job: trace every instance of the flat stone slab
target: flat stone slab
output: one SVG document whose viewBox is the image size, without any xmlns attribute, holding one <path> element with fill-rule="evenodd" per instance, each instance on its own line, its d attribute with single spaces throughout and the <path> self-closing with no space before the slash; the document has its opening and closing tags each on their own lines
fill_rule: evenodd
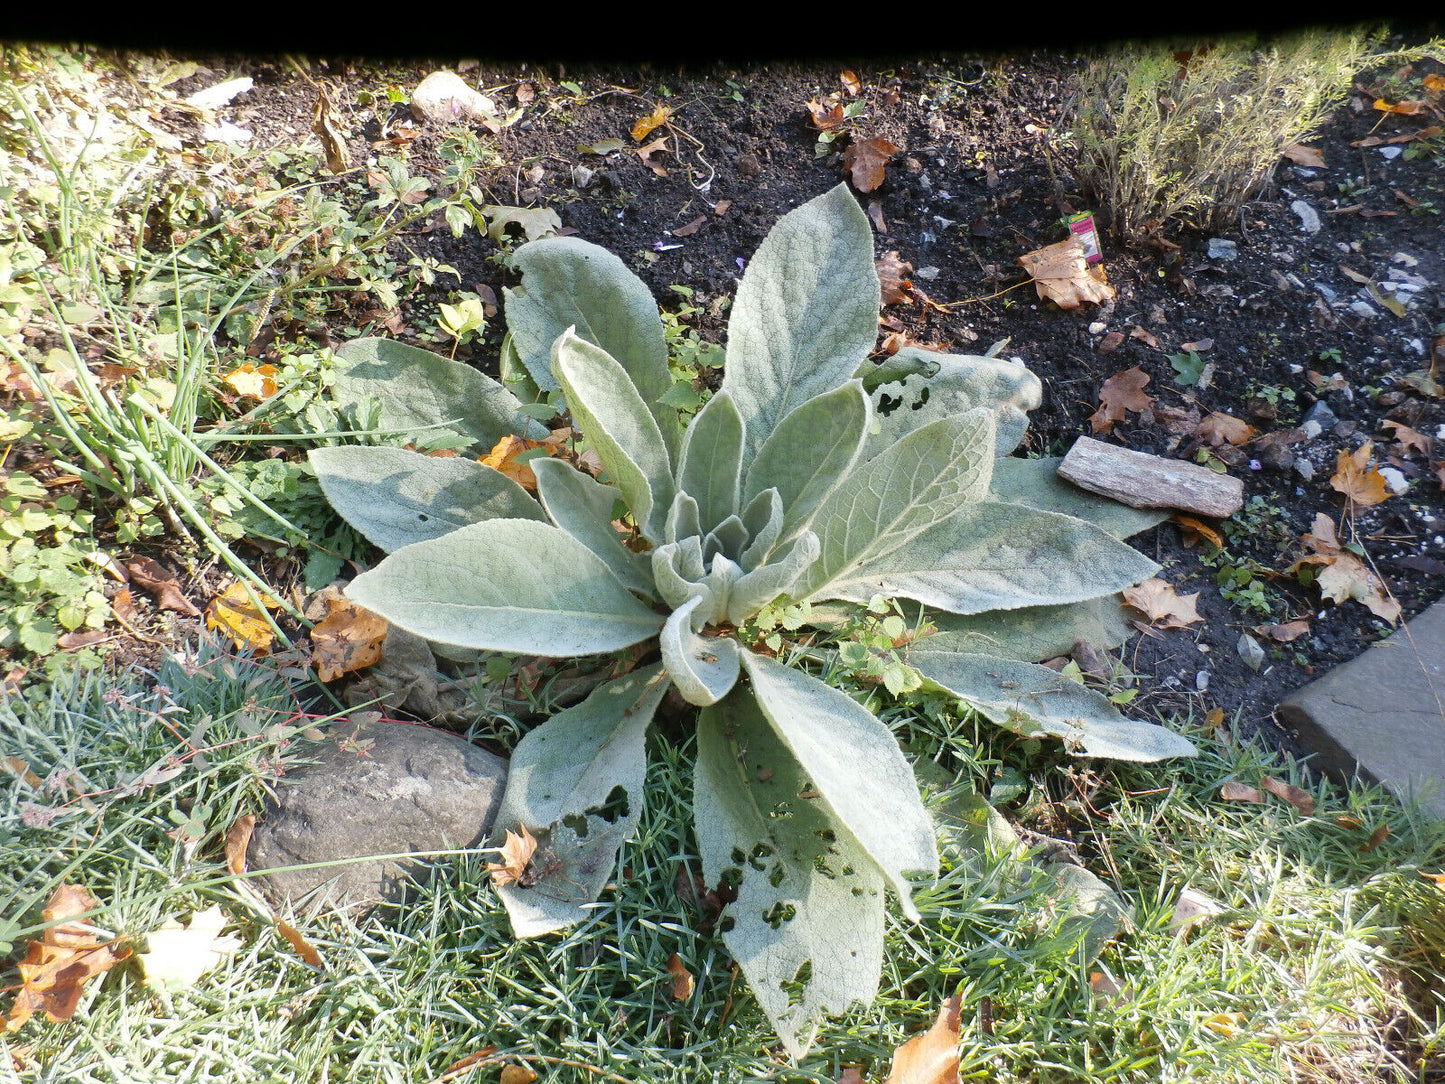
<svg viewBox="0 0 1445 1084">
<path fill-rule="evenodd" d="M 1278 708 L 1279 721 L 1296 731 L 1301 746 L 1317 751 L 1313 762 L 1322 769 L 1344 778 L 1358 773 L 1384 785 L 1402 797 L 1421 794 L 1425 807 L 1445 819 L 1445 601 L 1440 601 L 1356 658 L 1289 696 Z"/>
</svg>

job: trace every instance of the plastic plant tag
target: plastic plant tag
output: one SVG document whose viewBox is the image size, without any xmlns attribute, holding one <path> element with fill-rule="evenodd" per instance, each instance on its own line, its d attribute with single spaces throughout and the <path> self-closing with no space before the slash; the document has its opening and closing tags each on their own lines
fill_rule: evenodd
<svg viewBox="0 0 1445 1084">
<path fill-rule="evenodd" d="M 1079 238 L 1084 248 L 1085 259 L 1089 264 L 1102 262 L 1102 255 L 1097 233 L 1091 212 L 1086 211 L 1070 215 L 1066 220 L 1072 234 Z"/>
</svg>

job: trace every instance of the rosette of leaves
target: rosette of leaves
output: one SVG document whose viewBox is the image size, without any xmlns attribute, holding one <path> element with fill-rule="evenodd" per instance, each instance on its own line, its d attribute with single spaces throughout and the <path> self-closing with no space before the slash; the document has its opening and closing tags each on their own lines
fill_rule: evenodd
<svg viewBox="0 0 1445 1084">
<path fill-rule="evenodd" d="M 912 599 L 938 611 L 939 634 L 913 647 L 910 664 L 994 722 L 1025 735 L 1057 737 L 1078 753 L 1146 760 L 1194 752 L 1189 742 L 1160 727 L 1124 720 L 1106 698 L 1034 663 L 1084 637 L 1115 641 L 1115 594 L 1158 568 L 1119 539 L 1156 519 L 1062 487 L 1049 462 L 1008 459 L 1041 395 L 1039 381 L 1020 364 L 907 350 L 881 368 L 870 362 L 880 301 L 869 226 L 851 195 L 841 186 L 781 218 L 744 274 L 732 308 L 723 385 L 684 430 L 662 398 L 671 386 L 661 320 L 648 290 L 613 254 L 575 238 L 544 238 L 516 250 L 522 285 L 506 295 L 511 349 L 539 390 L 557 391 L 603 465 L 607 485 L 559 459 L 533 459 L 539 501 L 500 474 L 462 457 L 440 459 L 394 448 L 337 447 L 311 453 L 325 492 L 344 517 L 391 555 L 347 588 L 355 601 L 429 641 L 465 648 L 561 658 L 654 644 L 653 661 L 611 680 L 533 730 L 516 746 L 497 831 L 527 829 L 539 844 L 522 874 L 499 889 L 519 936 L 539 935 L 582 919 L 603 888 L 644 801 L 645 732 L 669 687 L 697 708 L 696 839 L 707 883 L 733 886 L 722 935 L 787 1048 L 805 1050 L 821 1015 L 872 999 L 880 975 L 886 889 L 915 920 L 910 877 L 937 875 L 935 834 L 908 763 L 888 728 L 852 697 L 738 637 L 739 626 L 778 600 L 864 602 L 878 595 Z M 437 357 L 369 340 L 342 350 L 361 359 L 338 384 L 340 397 L 395 399 L 380 424 L 452 426 L 483 450 L 504 431 L 523 432 L 527 417 L 500 385 Z M 395 365 L 376 362 L 382 352 L 415 368 L 404 388 Z M 410 385 L 428 370 L 435 393 Z"/>
</svg>

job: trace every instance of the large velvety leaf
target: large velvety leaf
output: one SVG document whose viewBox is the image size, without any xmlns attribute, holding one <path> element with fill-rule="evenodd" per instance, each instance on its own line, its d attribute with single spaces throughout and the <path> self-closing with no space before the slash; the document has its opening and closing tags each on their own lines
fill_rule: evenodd
<svg viewBox="0 0 1445 1084">
<path fill-rule="evenodd" d="M 1003 456 L 1015 450 L 1027 428 L 1026 412 L 1041 405 L 1042 386 L 1038 378 L 1023 365 L 995 358 L 966 355 L 946 355 L 907 346 L 896 354 L 894 364 L 914 358 L 936 371 L 933 376 L 911 375 L 902 381 L 879 386 L 872 393 L 879 431 L 870 434 L 864 455 L 874 456 L 908 433 L 945 416 L 984 407 L 994 413 L 997 431 L 996 454 Z"/>
<path fill-rule="evenodd" d="M 891 568 L 893 554 L 933 527 L 949 520 L 986 494 L 994 462 L 992 416 L 982 408 L 965 415 L 950 415 L 917 430 L 852 472 L 827 495 L 815 513 L 809 526 L 819 537 L 822 554 L 797 587 L 797 597 L 856 597 L 848 591 L 860 581 L 859 569 Z"/>
<path fill-rule="evenodd" d="M 1153 575 L 1160 566 L 1105 531 L 1083 521 L 1014 504 L 980 500 L 881 556 L 866 555 L 849 573 L 835 576 L 818 595 L 864 603 L 875 594 L 915 599 L 927 605 L 963 614 L 1082 601 L 1114 592 Z"/>
<path fill-rule="evenodd" d="M 846 1011 L 852 1002 L 871 1003 L 881 974 L 884 920 L 883 876 L 846 829 L 831 818 L 827 805 L 808 796 L 814 783 L 783 744 L 747 690 L 739 686 L 719 705 L 702 710 L 699 721 L 694 797 L 697 842 L 707 884 L 717 884 L 738 876 L 737 897 L 725 913 L 732 921 L 723 938 L 789 1053 L 800 1058 L 812 1041 L 821 1015 Z M 805 965 L 810 965 L 805 983 L 798 980 Z"/>
<path fill-rule="evenodd" d="M 740 509 L 738 499 L 743 439 L 742 421 L 729 395 L 720 391 L 698 412 L 684 436 L 677 474 L 678 489 L 694 498 L 698 505 L 702 531 L 710 531 Z"/>
<path fill-rule="evenodd" d="M 339 514 L 374 544 L 389 553 L 415 542 L 439 537 L 468 524 L 491 518 L 543 519 L 541 507 L 519 484 L 492 468 L 461 457 L 430 457 L 405 449 L 376 446 L 343 446 L 312 449 L 307 455 L 327 498 Z"/>
<path fill-rule="evenodd" d="M 618 650 L 654 636 L 663 620 L 622 586 L 603 561 L 561 528 L 528 520 L 487 520 L 399 550 L 347 587 L 348 597 L 400 627 L 426 639 L 462 647 L 555 657 L 566 657 Z"/>
<path fill-rule="evenodd" d="M 930 615 L 938 632 L 910 646 L 910 656 L 920 652 L 943 651 L 990 654 L 1036 662 L 1069 654 L 1075 642 L 1082 639 L 1100 651 L 1115 648 L 1124 642 L 1132 631 L 1117 593 L 1073 603 L 1002 610 L 965 615 L 942 612 Z"/>
<path fill-rule="evenodd" d="M 1063 740 L 1069 752 L 1132 761 L 1152 761 L 1174 756 L 1194 755 L 1197 751 L 1192 742 L 1160 726 L 1125 719 L 1106 697 L 1046 667 L 998 656 L 938 652 L 911 654 L 912 664 L 929 680 L 971 705 L 992 722 L 1025 737 L 1055 737 Z"/>
<path fill-rule="evenodd" d="M 615 481 L 644 534 L 654 545 L 662 541 L 664 524 L 674 496 L 671 458 L 658 426 L 622 366 L 606 352 L 566 330 L 553 346 L 553 368 L 564 388 L 571 413 L 593 445 L 608 474 Z"/>
<path fill-rule="evenodd" d="M 558 337 L 571 326 L 580 338 L 602 349 L 618 361 L 656 417 L 670 451 L 676 452 L 679 433 L 676 411 L 656 403 L 672 386 L 668 365 L 668 353 L 657 304 L 644 283 L 612 252 L 578 238 L 551 237 L 521 245 L 513 256 L 513 265 L 524 275 L 520 287 L 504 290 L 506 315 L 513 344 L 524 367 L 541 390 L 554 390 L 560 386 L 551 368 L 551 348 Z"/>
<path fill-rule="evenodd" d="M 1169 511 L 1156 509 L 1137 509 L 1108 498 L 1078 488 L 1058 476 L 1057 469 L 1062 457 L 1050 457 L 1031 460 L 1002 457 L 996 461 L 990 495 L 997 500 L 1020 504 L 1081 519 L 1099 526 L 1117 538 L 1124 539 L 1156 525 L 1169 517 Z"/>
<path fill-rule="evenodd" d="M 510 762 L 507 787 L 495 821 L 497 835 L 525 826 L 540 842 L 533 862 L 537 883 L 526 887 L 516 883 L 498 887 L 518 937 L 540 936 L 584 919 L 587 913 L 582 905 L 596 900 L 611 876 L 619 846 L 635 832 L 643 808 L 646 765 L 644 735 L 669 684 L 660 667 L 653 666 L 600 685 L 581 703 L 564 710 L 529 732 L 515 748 Z"/>
<path fill-rule="evenodd" d="M 685 700 L 700 707 L 717 703 L 735 685 L 739 672 L 739 649 L 736 640 L 724 637 L 704 637 L 693 631 L 690 618 L 693 611 L 706 600 L 703 596 L 695 596 L 676 609 L 667 620 L 660 636 L 660 645 L 665 669 Z"/>
<path fill-rule="evenodd" d="M 548 435 L 545 428 L 522 412 L 520 401 L 501 384 L 465 364 L 393 340 L 377 338 L 365 338 L 348 341 L 336 353 L 347 364 L 338 367 L 330 395 L 339 406 L 358 404 L 369 395 L 381 403 L 380 424 L 385 429 L 418 430 L 441 425 L 471 437 L 480 446 L 489 450 L 502 437 L 512 433 L 538 440 Z"/>
<path fill-rule="evenodd" d="M 876 342 L 880 289 L 874 268 L 871 227 L 844 184 L 786 214 L 772 229 L 747 268 L 733 304 L 729 327 L 723 387 L 733 396 L 746 427 L 745 466 L 781 418 L 807 400 L 836 388 L 849 379 Z"/>
<path fill-rule="evenodd" d="M 613 508 L 620 495 L 616 488 L 604 485 L 562 460 L 548 457 L 534 460 L 531 465 L 537 480 L 538 494 L 548 514 L 557 525 L 577 539 L 602 560 L 624 586 L 645 595 L 652 595 L 651 558 L 627 549 L 613 525 Z"/>
<path fill-rule="evenodd" d="M 916 781 L 894 737 L 885 725 L 850 697 L 808 675 L 745 649 L 741 656 L 759 707 L 799 764 L 833 818 L 852 835 L 893 886 L 905 914 L 917 921 L 906 872 L 937 874 L 938 857 L 931 823 L 921 802 Z"/>
<path fill-rule="evenodd" d="M 742 497 L 745 502 L 770 488 L 777 488 L 785 514 L 781 540 L 807 527 L 819 503 L 858 462 L 873 410 L 859 380 L 851 380 L 842 387 L 808 400 L 786 415 L 762 444 L 748 471 Z"/>
</svg>

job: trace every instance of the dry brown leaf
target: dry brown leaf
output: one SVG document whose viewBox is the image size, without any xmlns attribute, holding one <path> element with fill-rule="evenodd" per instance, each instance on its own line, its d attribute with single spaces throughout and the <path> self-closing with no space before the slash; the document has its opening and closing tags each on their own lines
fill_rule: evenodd
<svg viewBox="0 0 1445 1084">
<path fill-rule="evenodd" d="M 244 584 L 237 580 L 212 600 L 206 611 L 207 628 L 223 631 L 232 638 L 238 648 L 261 654 L 268 652 L 274 639 L 274 633 L 264 614 L 256 608 Z M 267 609 L 278 609 L 281 603 L 268 596 L 263 596 L 261 601 Z"/>
<path fill-rule="evenodd" d="M 1086 261 L 1084 246 L 1077 236 L 1072 236 L 1066 240 L 1032 251 L 1017 259 L 1035 282 L 1038 297 L 1053 301 L 1064 309 L 1077 309 L 1083 301 L 1098 303 L 1113 297 L 1116 291 L 1108 284 L 1101 264 L 1091 264 Z"/>
<path fill-rule="evenodd" d="M 875 261 L 875 270 L 879 280 L 882 293 L 882 305 L 888 305 L 911 300 L 909 276 L 914 270 L 912 263 L 901 260 L 897 249 L 885 253 Z"/>
<path fill-rule="evenodd" d="M 121 622 L 133 623 L 137 620 L 138 614 L 129 587 L 122 587 L 110 600 L 112 611 Z"/>
<path fill-rule="evenodd" d="M 1153 398 L 1144 393 L 1143 389 L 1152 379 L 1139 366 L 1115 374 L 1104 381 L 1099 393 L 1100 408 L 1089 419 L 1094 433 L 1109 433 L 1116 423 L 1126 420 L 1128 411 L 1139 412 L 1145 410 L 1152 404 Z"/>
<path fill-rule="evenodd" d="M 696 233 L 701 226 L 706 220 L 706 215 L 698 215 L 685 225 L 669 231 L 673 237 L 683 237 L 690 236 Z"/>
<path fill-rule="evenodd" d="M 1384 427 L 1393 430 L 1393 437 L 1399 442 L 1402 453 L 1407 455 L 1412 452 L 1418 452 L 1428 458 L 1433 454 L 1433 442 L 1432 438 L 1400 422 L 1388 418 L 1383 422 Z"/>
<path fill-rule="evenodd" d="M 1373 108 L 1382 112 L 1404 115 L 1418 115 L 1426 113 L 1428 108 L 1425 102 L 1418 100 L 1406 100 L 1396 103 L 1390 103 L 1383 98 L 1374 100 Z"/>
<path fill-rule="evenodd" d="M 1150 623 L 1157 628 L 1184 628 L 1203 619 L 1197 612 L 1196 603 L 1199 593 L 1183 596 L 1178 595 L 1172 585 L 1155 576 L 1135 586 L 1124 589 L 1123 594 L 1127 604 L 1144 614 Z"/>
<path fill-rule="evenodd" d="M 1308 620 L 1298 619 L 1292 621 L 1276 624 L 1268 624 L 1255 626 L 1254 630 L 1258 635 L 1276 642 L 1286 643 L 1291 642 L 1309 633 L 1310 628 Z"/>
<path fill-rule="evenodd" d="M 1378 616 L 1392 624 L 1396 623 L 1401 613 L 1401 606 L 1374 572 L 1357 556 L 1343 550 L 1338 540 L 1333 522 L 1323 513 L 1317 513 L 1312 530 L 1301 539 L 1312 552 L 1294 563 L 1289 571 L 1294 574 L 1303 565 L 1321 566 L 1316 583 L 1323 597 L 1338 604 L 1348 599 L 1360 602 Z"/>
<path fill-rule="evenodd" d="M 132 954 L 119 938 L 103 942 L 97 936 L 97 928 L 84 921 L 67 921 L 99 907 L 99 901 L 82 886 L 63 883 L 54 891 L 42 912 L 42 921 L 59 924 L 47 927 L 40 940 L 30 942 L 26 957 L 17 964 L 21 977 L 21 987 L 5 1023 L 6 1031 L 18 1030 L 35 1012 L 43 1011 L 52 1022 L 67 1020 L 75 1013 L 87 979 L 108 970 Z"/>
<path fill-rule="evenodd" d="M 870 139 L 852 142 L 844 151 L 842 161 L 855 188 L 864 193 L 875 191 L 885 180 L 885 166 L 888 160 L 900 150 L 896 145 L 879 136 Z"/>
<path fill-rule="evenodd" d="M 182 594 L 175 576 L 157 561 L 147 557 L 137 557 L 126 563 L 125 569 L 132 581 L 154 596 L 159 607 L 199 617 L 201 612 Z"/>
<path fill-rule="evenodd" d="M 961 1022 L 961 995 L 955 994 L 940 1009 L 934 1024 L 926 1031 L 906 1041 L 895 1050 L 890 1073 L 885 1084 L 960 1084 L 958 1047 Z"/>
<path fill-rule="evenodd" d="M 1318 148 L 1306 146 L 1297 143 L 1293 143 L 1284 148 L 1283 155 L 1291 161 L 1298 165 L 1310 168 L 1323 168 L 1326 164 L 1322 153 Z"/>
<path fill-rule="evenodd" d="M 1122 987 L 1111 977 L 1103 971 L 1090 972 L 1089 980 L 1093 996 L 1103 1005 L 1113 1008 L 1121 1007 L 1132 1000 L 1132 991 L 1129 986 Z"/>
<path fill-rule="evenodd" d="M 544 441 L 529 440 L 513 435 L 507 435 L 501 438 L 480 462 L 501 472 L 531 492 L 535 492 L 537 485 L 535 474 L 527 462 L 517 460 L 521 453 L 541 448 L 549 455 L 560 455 L 565 449 L 567 438 L 572 433 L 569 429 L 559 431 Z"/>
<path fill-rule="evenodd" d="M 33 772 L 27 762 L 18 757 L 2 757 L 0 761 L 0 769 L 20 779 L 33 789 L 39 789 L 43 784 L 43 780 Z"/>
<path fill-rule="evenodd" d="M 1117 350 L 1124 342 L 1126 337 L 1123 332 L 1115 330 L 1104 335 L 1097 347 L 1098 352 L 1105 354 L 1110 354 Z"/>
<path fill-rule="evenodd" d="M 1135 325 L 1130 328 L 1129 337 L 1145 343 L 1149 347 L 1156 349 L 1159 347 L 1157 337 L 1145 329 L 1137 325 Z"/>
<path fill-rule="evenodd" d="M 672 110 L 666 104 L 659 104 L 650 114 L 636 121 L 630 130 L 630 134 L 635 142 L 641 143 L 655 130 L 668 122 L 672 115 Z"/>
<path fill-rule="evenodd" d="M 276 924 L 276 929 L 305 963 L 319 969 L 324 969 L 324 961 L 319 953 L 295 927 L 284 921 L 278 920 Z"/>
<path fill-rule="evenodd" d="M 538 1074 L 527 1066 L 518 1064 L 507 1064 L 502 1067 L 499 1077 L 500 1084 L 531 1084 L 538 1079 Z"/>
<path fill-rule="evenodd" d="M 718 201 L 713 208 L 714 215 L 721 217 L 726 214 L 730 207 L 732 202 L 729 198 Z"/>
<path fill-rule="evenodd" d="M 520 834 L 506 831 L 503 845 L 498 849 L 502 858 L 501 863 L 488 863 L 487 868 L 492 874 L 494 882 L 499 885 L 511 884 L 520 880 L 530 864 L 538 846 L 537 841 L 524 825 L 519 825 Z"/>
<path fill-rule="evenodd" d="M 1350 815 L 1339 815 L 1334 818 L 1334 823 L 1340 826 L 1348 829 L 1357 830 L 1361 829 L 1365 826 L 1359 819 Z"/>
<path fill-rule="evenodd" d="M 1383 824 L 1374 830 L 1368 839 L 1360 848 L 1361 852 L 1366 853 L 1370 853 L 1389 837 L 1390 830 L 1388 825 Z"/>
<path fill-rule="evenodd" d="M 385 619 L 346 599 L 331 599 L 327 616 L 312 629 L 311 638 L 318 679 L 325 684 L 344 674 L 363 669 L 381 660 L 389 623 Z"/>
<path fill-rule="evenodd" d="M 321 142 L 326 156 L 328 169 L 333 175 L 342 173 L 350 169 L 349 154 L 344 135 L 337 126 L 332 115 L 333 106 L 329 94 L 324 90 L 320 90 L 313 116 L 312 130 Z"/>
<path fill-rule="evenodd" d="M 670 151 L 668 144 L 668 137 L 663 136 L 643 146 L 634 149 L 639 159 L 658 176 L 667 177 L 667 171 L 662 162 L 662 156 Z"/>
<path fill-rule="evenodd" d="M 1223 784 L 1221 788 L 1220 797 L 1227 801 L 1242 801 L 1256 803 L 1263 803 L 1265 799 L 1262 793 L 1256 788 L 1237 782 L 1231 781 Z"/>
<path fill-rule="evenodd" d="M 78 630 L 62 634 L 57 639 L 57 646 L 62 650 L 74 650 L 94 645 L 109 638 L 110 634 L 102 629 L 90 629 L 88 630 Z"/>
<path fill-rule="evenodd" d="M 1202 353 L 1211 350 L 1215 341 L 1211 338 L 1205 338 L 1197 341 L 1181 343 L 1180 351 Z"/>
<path fill-rule="evenodd" d="M 1198 432 L 1203 439 L 1207 440 L 1211 447 L 1218 447 L 1224 444 L 1239 445 L 1246 443 L 1255 435 L 1256 430 L 1247 423 L 1225 412 L 1212 412 L 1201 421 Z"/>
<path fill-rule="evenodd" d="M 1266 776 L 1261 779 L 1261 786 L 1272 794 L 1286 801 L 1305 817 L 1314 815 L 1315 805 L 1314 798 L 1309 793 L 1294 785 Z"/>
<path fill-rule="evenodd" d="M 864 1084 L 864 1080 L 860 1068 L 856 1066 L 845 1066 L 841 1075 L 834 1079 L 834 1084 Z"/>
<path fill-rule="evenodd" d="M 247 851 L 257 821 L 254 814 L 247 814 L 239 817 L 227 830 L 224 840 L 224 852 L 227 869 L 234 876 L 243 876 L 247 870 Z"/>
<path fill-rule="evenodd" d="M 847 121 L 841 104 L 834 104 L 829 107 L 815 101 L 810 100 L 805 103 L 811 115 L 814 126 L 823 131 L 835 131 Z"/>
<path fill-rule="evenodd" d="M 686 968 L 677 953 L 672 953 L 666 963 L 666 969 L 672 980 L 672 995 L 675 1000 L 686 1000 L 692 996 L 695 984 L 694 975 Z"/>
<path fill-rule="evenodd" d="M 861 83 L 858 76 L 852 70 L 846 70 L 840 73 L 840 81 L 850 97 L 856 97 L 861 91 Z"/>
<path fill-rule="evenodd" d="M 1373 450 L 1373 443 L 1368 441 L 1353 453 L 1343 450 L 1339 452 L 1336 472 L 1330 479 L 1331 487 L 1346 496 L 1349 501 L 1356 505 L 1373 506 L 1387 499 L 1391 494 L 1383 476 L 1369 464 Z"/>
</svg>

